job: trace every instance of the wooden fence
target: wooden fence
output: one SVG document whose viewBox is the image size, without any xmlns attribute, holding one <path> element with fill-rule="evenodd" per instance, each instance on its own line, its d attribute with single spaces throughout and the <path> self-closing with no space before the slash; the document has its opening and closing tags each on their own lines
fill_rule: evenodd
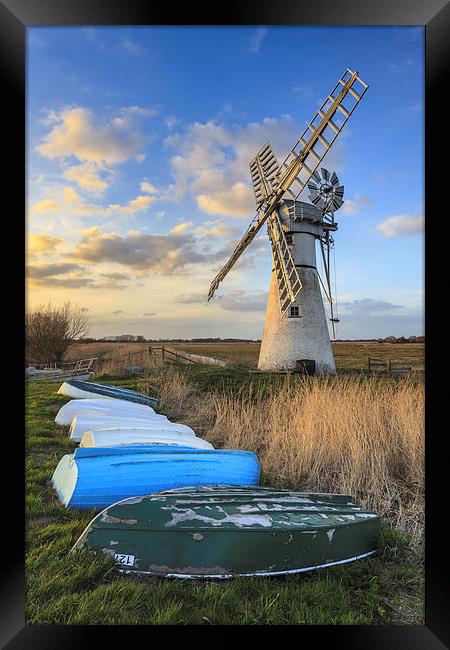
<svg viewBox="0 0 450 650">
<path fill-rule="evenodd" d="M 114 354 L 105 356 L 98 359 L 96 366 L 97 369 L 100 369 L 102 365 L 108 362 L 113 362 L 123 360 L 123 367 L 129 372 L 142 372 L 147 365 L 147 361 L 151 362 L 155 359 L 162 361 L 163 364 L 169 363 L 182 364 L 196 364 L 196 361 L 176 351 L 164 346 L 148 346 L 148 348 L 141 348 L 141 349 L 120 354 Z M 137 358 L 136 365 L 131 365 L 133 360 Z"/>
<path fill-rule="evenodd" d="M 160 356 L 164 363 L 168 362 L 188 364 L 197 364 L 198 362 L 191 358 L 181 354 L 178 352 L 164 346 L 159 347 L 155 347 L 149 346 L 148 350 L 149 352 L 149 356 L 155 355 Z"/>
<path fill-rule="evenodd" d="M 413 361 L 409 360 L 395 360 L 391 359 L 385 360 L 368 356 L 368 369 L 369 373 L 376 374 L 402 375 L 405 374 L 415 373 L 424 374 L 424 360 L 417 360 Z"/>
</svg>

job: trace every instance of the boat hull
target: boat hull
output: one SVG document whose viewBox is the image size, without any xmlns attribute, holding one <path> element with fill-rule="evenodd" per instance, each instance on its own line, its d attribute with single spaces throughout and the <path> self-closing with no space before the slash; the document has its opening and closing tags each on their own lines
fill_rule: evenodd
<svg viewBox="0 0 450 650">
<path fill-rule="evenodd" d="M 141 429 L 148 429 L 168 433 L 176 432 L 192 436 L 195 436 L 195 432 L 191 428 L 186 425 L 169 421 L 166 416 L 155 414 L 148 417 L 135 417 L 128 416 L 120 417 L 111 415 L 107 416 L 75 416 L 72 421 L 70 426 L 69 433 L 70 438 L 76 441 L 80 441 L 85 432 L 96 430 L 111 429 L 117 430 L 126 428 Z"/>
<path fill-rule="evenodd" d="M 161 431 L 156 429 L 136 428 L 129 428 L 119 429 L 105 429 L 90 431 L 84 433 L 80 442 L 80 448 L 113 447 L 143 445 L 164 445 L 169 446 L 173 445 L 199 449 L 215 449 L 210 443 L 190 433 L 185 433 L 174 431 Z"/>
<path fill-rule="evenodd" d="M 68 380 L 63 383 L 58 391 L 59 394 L 78 399 L 92 398 L 115 399 L 119 399 L 153 407 L 157 405 L 158 399 L 143 394 L 133 390 L 106 384 L 100 384 L 93 382 L 88 382 L 77 379 L 75 380 Z"/>
<path fill-rule="evenodd" d="M 139 447 L 129 446 L 110 448 L 77 448 L 74 453 L 63 457 L 56 468 L 52 478 L 52 483 L 60 500 L 66 507 L 80 509 L 103 508 L 125 498 L 149 494 L 173 488 L 206 484 L 219 485 L 223 484 L 246 485 L 257 485 L 259 481 L 259 462 L 255 453 L 236 450 L 201 450 L 192 448 L 155 446 L 148 445 Z"/>
<path fill-rule="evenodd" d="M 151 407 L 117 399 L 106 400 L 97 399 L 74 399 L 63 405 L 56 415 L 55 420 L 56 424 L 65 425 L 70 424 L 76 415 L 115 415 L 123 417 L 131 417 L 135 416 L 142 417 L 149 417 L 155 414 L 155 410 Z"/>
<path fill-rule="evenodd" d="M 119 569 L 143 575 L 189 578 L 228 578 L 240 576 L 264 576 L 296 573 L 346 563 L 372 555 L 376 552 L 379 535 L 379 516 L 356 505 L 347 495 L 300 493 L 262 488 L 223 487 L 179 490 L 126 500 L 111 506 L 95 517 L 81 536 L 74 548 L 109 554 L 115 561 Z"/>
</svg>

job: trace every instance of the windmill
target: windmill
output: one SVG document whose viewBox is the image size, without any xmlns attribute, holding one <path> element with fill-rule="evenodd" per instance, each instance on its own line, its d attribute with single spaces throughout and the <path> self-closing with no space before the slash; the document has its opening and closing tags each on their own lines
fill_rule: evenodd
<svg viewBox="0 0 450 650">
<path fill-rule="evenodd" d="M 273 268 L 258 366 L 261 371 L 288 368 L 298 368 L 300 363 L 306 363 L 318 373 L 335 373 L 335 366 L 320 287 L 321 283 L 329 305 L 332 330 L 338 320 L 334 314 L 330 273 L 330 251 L 333 246 L 332 232 L 338 229 L 333 214 L 343 203 L 344 189 L 335 173 L 319 167 L 348 119 L 368 88 L 357 72 L 347 68 L 280 166 L 269 142 L 262 147 L 249 164 L 257 208 L 256 215 L 228 260 L 210 284 L 208 301 L 212 298 L 219 285 L 266 222 L 272 248 Z M 319 239 L 325 278 L 321 279 L 316 266 L 316 241 Z M 309 191 L 310 203 L 297 200 L 306 187 Z"/>
</svg>

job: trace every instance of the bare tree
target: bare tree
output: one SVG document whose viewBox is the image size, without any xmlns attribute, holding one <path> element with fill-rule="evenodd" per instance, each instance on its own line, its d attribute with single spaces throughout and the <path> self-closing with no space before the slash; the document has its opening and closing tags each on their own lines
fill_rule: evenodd
<svg viewBox="0 0 450 650">
<path fill-rule="evenodd" d="M 46 305 L 40 306 L 25 315 L 26 358 L 28 362 L 39 362 L 44 363 L 52 361 L 60 361 L 68 347 L 78 339 L 84 337 L 89 331 L 91 324 L 89 317 L 77 306 L 67 301 L 60 307 L 53 306 L 51 302 Z"/>
</svg>

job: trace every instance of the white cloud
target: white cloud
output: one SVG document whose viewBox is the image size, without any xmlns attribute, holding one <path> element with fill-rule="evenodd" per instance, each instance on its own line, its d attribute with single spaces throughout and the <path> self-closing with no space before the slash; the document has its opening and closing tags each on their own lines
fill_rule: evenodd
<svg viewBox="0 0 450 650">
<path fill-rule="evenodd" d="M 172 115 L 169 115 L 165 120 L 165 124 L 168 129 L 171 130 L 172 128 L 180 123 L 180 119 Z"/>
<path fill-rule="evenodd" d="M 422 216 L 417 217 L 409 214 L 405 213 L 391 216 L 376 226 L 376 230 L 380 231 L 385 237 L 400 237 L 400 236 L 417 234 L 423 231 L 424 223 L 424 217 Z"/>
<path fill-rule="evenodd" d="M 75 263 L 60 263 L 49 264 L 32 264 L 27 266 L 26 275 L 30 283 L 36 286 L 45 287 L 58 287 L 75 288 L 88 287 L 93 285 L 93 279 L 90 277 L 83 276 L 83 267 Z"/>
<path fill-rule="evenodd" d="M 54 236 L 41 233 L 30 233 L 27 238 L 27 252 L 32 255 L 51 255 L 54 251 L 65 243 L 63 239 Z"/>
<path fill-rule="evenodd" d="M 353 199 L 345 199 L 344 204 L 342 207 L 342 213 L 346 215 L 350 215 L 357 214 L 362 210 L 373 205 L 373 200 L 369 197 L 358 193 L 354 195 Z"/>
<path fill-rule="evenodd" d="M 123 214 L 134 214 L 138 212 L 146 211 L 154 201 L 154 197 L 149 196 L 139 195 L 134 199 L 130 200 L 127 204 L 123 205 L 117 204 L 111 204 L 106 208 L 102 210 L 104 214 L 110 214 L 114 213 Z"/>
<path fill-rule="evenodd" d="M 292 90 L 297 93 L 299 93 L 302 97 L 307 98 L 312 97 L 314 93 L 311 87 L 307 84 L 300 84 L 292 87 Z"/>
<path fill-rule="evenodd" d="M 175 182 L 161 193 L 166 200 L 180 200 L 188 193 L 194 196 L 200 209 L 209 214 L 219 214 L 227 216 L 247 216 L 252 214 L 255 208 L 253 191 L 250 185 L 249 171 L 248 167 L 250 160 L 266 141 L 270 140 L 275 152 L 280 158 L 286 154 L 298 136 L 298 130 L 291 116 L 285 115 L 278 118 L 266 118 L 260 123 L 253 122 L 241 127 L 236 126 L 228 128 L 214 121 L 191 124 L 181 132 L 174 133 L 166 138 L 165 145 L 176 150 L 170 161 Z"/>
<path fill-rule="evenodd" d="M 52 199 L 46 198 L 33 205 L 33 211 L 38 214 L 43 214 L 51 212 L 55 212 L 59 211 L 61 207 L 56 200 Z"/>
<path fill-rule="evenodd" d="M 78 203 L 81 199 L 80 195 L 72 188 L 70 187 L 66 187 L 63 191 L 62 196 L 64 203 L 69 204 L 74 203 Z"/>
<path fill-rule="evenodd" d="M 265 311 L 267 303 L 268 293 L 265 291 L 249 292 L 242 290 L 234 289 L 236 290 L 230 290 L 224 295 L 217 294 L 212 301 L 221 308 L 230 311 L 241 311 L 245 312 L 258 311 L 256 312 Z M 184 304 L 207 303 L 207 293 L 194 293 L 181 295 L 177 297 L 177 301 Z"/>
<path fill-rule="evenodd" d="M 423 306 L 421 300 L 405 305 L 398 304 L 379 299 L 363 298 L 339 302 L 339 314 L 340 320 L 338 338 L 371 338 L 384 337 L 389 335 L 400 336 L 419 335 L 423 334 Z M 405 292 L 401 292 L 403 297 Z"/>
<path fill-rule="evenodd" d="M 250 39 L 250 42 L 248 48 L 249 51 L 255 54 L 259 54 L 262 43 L 267 33 L 267 27 L 260 27 L 254 32 Z"/>
<path fill-rule="evenodd" d="M 345 312 L 349 313 L 365 315 L 369 315 L 373 313 L 382 313 L 389 312 L 393 310 L 404 309 L 403 305 L 397 305 L 389 302 L 367 298 L 357 299 L 350 302 L 341 302 L 338 307 L 343 308 Z"/>
<path fill-rule="evenodd" d="M 128 53 L 135 56 L 143 56 L 147 51 L 142 47 L 130 39 L 123 39 L 120 44 L 122 49 L 123 49 Z"/>
<path fill-rule="evenodd" d="M 49 112 L 47 120 L 56 124 L 45 138 L 44 142 L 35 148 L 42 155 L 49 158 L 65 158 L 74 156 L 81 162 L 88 162 L 100 165 L 112 165 L 124 162 L 136 156 L 148 140 L 138 129 L 136 125 L 136 117 L 142 117 L 143 113 L 151 109 L 140 109 L 136 107 L 121 109 L 119 116 L 111 119 L 107 122 L 96 119 L 92 111 L 82 107 L 74 107 L 57 112 Z"/>
<path fill-rule="evenodd" d="M 237 182 L 227 190 L 220 192 L 199 195 L 196 199 L 199 208 L 204 212 L 208 214 L 215 214 L 227 216 L 247 217 L 255 212 L 255 204 L 252 191 L 250 187 L 241 182 Z"/>
<path fill-rule="evenodd" d="M 199 226 L 195 228 L 195 232 L 201 235 L 204 239 L 225 238 L 229 238 L 237 235 L 236 230 L 229 227 L 229 226 L 222 223 L 211 221 L 206 221 L 203 226 Z"/>
<path fill-rule="evenodd" d="M 410 57 L 406 57 L 401 60 L 393 62 L 388 65 L 388 70 L 393 73 L 397 75 L 401 75 L 407 72 L 412 68 L 414 64 L 414 60 Z"/>
<path fill-rule="evenodd" d="M 158 192 L 158 190 L 151 184 L 147 182 L 143 181 L 140 185 L 141 192 L 144 192 L 150 194 L 154 194 Z"/>
<path fill-rule="evenodd" d="M 124 204 L 109 204 L 105 206 L 95 204 L 85 203 L 77 193 L 72 188 L 68 187 L 62 190 L 58 199 L 48 198 L 42 200 L 32 206 L 32 213 L 37 214 L 46 214 L 50 212 L 58 212 L 65 215 L 103 216 L 120 215 L 133 215 L 140 212 L 144 212 L 148 210 L 151 204 L 155 201 L 155 197 L 146 195 L 140 195 Z"/>
<path fill-rule="evenodd" d="M 69 167 L 64 171 L 63 176 L 68 180 L 75 182 L 83 190 L 96 194 L 102 194 L 108 187 L 108 183 L 99 176 L 99 169 L 94 163 L 84 163 L 79 165 Z"/>
<path fill-rule="evenodd" d="M 105 44 L 101 39 L 99 39 L 97 30 L 91 27 L 85 27 L 80 30 L 82 35 L 92 44 L 96 46 L 99 50 L 103 51 L 107 50 Z"/>
<path fill-rule="evenodd" d="M 127 235 L 123 236 L 113 232 L 104 232 L 98 227 L 94 227 L 84 230 L 81 239 L 67 256 L 70 260 L 79 263 L 113 263 L 136 269 L 142 273 L 159 273 L 163 275 L 170 275 L 193 264 L 210 264 L 221 260 L 230 254 L 229 246 L 225 246 L 218 250 L 213 251 L 204 246 L 201 238 L 197 237 L 193 232 L 186 232 L 191 224 L 187 222 L 176 227 L 167 234 L 155 234 L 147 235 L 138 231 L 129 231 Z"/>
<path fill-rule="evenodd" d="M 187 222 L 181 223 L 174 227 L 169 231 L 169 234 L 174 235 L 178 235 L 183 233 L 191 227 L 193 222 L 191 221 Z"/>
</svg>

